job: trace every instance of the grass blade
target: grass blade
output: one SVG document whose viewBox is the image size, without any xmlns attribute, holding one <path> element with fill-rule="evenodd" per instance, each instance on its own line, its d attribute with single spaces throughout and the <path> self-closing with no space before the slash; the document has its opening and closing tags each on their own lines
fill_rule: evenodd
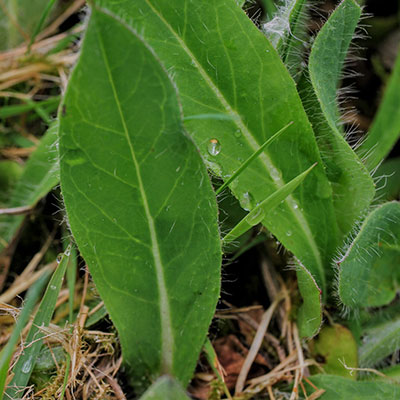
<svg viewBox="0 0 400 400">
<path fill-rule="evenodd" d="M 37 35 L 38 35 L 42 28 L 50 12 L 56 1 L 57 0 L 49 0 L 45 8 L 44 9 L 42 14 L 34 30 L 27 47 L 27 52 L 25 53 L 29 54 L 31 49 L 31 47 L 34 42 Z"/>
<path fill-rule="evenodd" d="M 293 192 L 303 181 L 315 166 L 316 164 L 314 165 L 289 182 L 263 201 L 249 212 L 249 214 L 240 221 L 223 239 L 223 244 L 229 244 L 257 224 L 261 222 L 264 218 L 268 218 L 268 214 L 273 210 Z"/>
<path fill-rule="evenodd" d="M 46 113 L 56 110 L 60 101 L 60 97 L 58 95 L 57 97 L 53 97 L 43 101 L 37 102 L 30 100 L 25 104 L 21 104 L 15 105 L 5 106 L 0 109 L 0 118 L 7 118 L 19 115 L 28 112 L 32 110 L 37 110 L 39 106 L 40 108 L 45 109 Z"/>
<path fill-rule="evenodd" d="M 42 346 L 42 338 L 46 335 L 40 330 L 48 326 L 51 320 L 55 307 L 58 296 L 70 257 L 71 245 L 69 245 L 64 253 L 58 256 L 58 260 L 59 264 L 52 277 L 47 287 L 44 295 L 27 336 L 23 352 L 19 358 L 13 369 L 14 375 L 6 392 L 6 395 L 13 399 L 20 397 L 27 385 L 38 355 Z"/>
<path fill-rule="evenodd" d="M 39 297 L 41 295 L 42 291 L 50 276 L 50 272 L 46 271 L 35 283 L 28 291 L 26 297 L 24 304 L 12 333 L 5 346 L 0 353 L 0 400 L 2 400 L 5 387 L 4 387 L 6 380 L 10 362 L 16 345 L 20 339 L 20 335 L 23 329 L 27 324 Z"/>
<path fill-rule="evenodd" d="M 217 196 L 220 193 L 228 186 L 247 168 L 251 162 L 255 159 L 273 142 L 284 132 L 285 132 L 288 127 L 293 124 L 293 120 L 285 126 L 272 136 L 255 152 L 251 156 L 233 173 L 231 177 L 226 180 L 216 191 Z"/>
</svg>

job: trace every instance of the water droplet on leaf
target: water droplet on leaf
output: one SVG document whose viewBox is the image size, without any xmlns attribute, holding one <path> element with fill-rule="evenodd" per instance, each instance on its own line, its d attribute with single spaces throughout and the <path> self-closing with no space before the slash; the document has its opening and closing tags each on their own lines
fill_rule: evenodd
<svg viewBox="0 0 400 400">
<path fill-rule="evenodd" d="M 254 208 L 254 199 L 252 195 L 248 192 L 245 192 L 242 196 L 240 200 L 241 207 L 245 210 L 248 211 L 250 211 L 250 209 Z"/>
<path fill-rule="evenodd" d="M 220 153 L 221 149 L 221 145 L 218 140 L 214 138 L 210 140 L 208 146 L 208 150 L 209 154 L 213 156 L 217 156 Z"/>
<path fill-rule="evenodd" d="M 290 237 L 291 235 L 292 237 L 292 230 L 291 232 L 290 230 L 286 232 L 286 236 Z"/>
</svg>

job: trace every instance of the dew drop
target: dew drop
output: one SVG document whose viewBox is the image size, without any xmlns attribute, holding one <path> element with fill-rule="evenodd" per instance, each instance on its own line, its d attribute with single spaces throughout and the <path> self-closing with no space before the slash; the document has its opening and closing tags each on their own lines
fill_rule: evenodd
<svg viewBox="0 0 400 400">
<path fill-rule="evenodd" d="M 265 213 L 264 211 L 261 207 L 255 211 L 254 212 L 249 214 L 247 218 L 247 222 L 251 225 L 256 225 L 262 221 L 265 215 Z"/>
<path fill-rule="evenodd" d="M 294 203 L 296 204 L 293 204 L 293 209 L 295 209 L 295 210 L 299 208 L 298 204 Z"/>
<path fill-rule="evenodd" d="M 240 202 L 241 205 L 244 210 L 249 211 L 250 211 L 250 209 L 254 208 L 254 199 L 252 195 L 248 192 L 245 192 L 241 197 Z"/>
<path fill-rule="evenodd" d="M 286 233 L 286 236 L 290 237 L 291 235 L 292 237 L 292 231 L 288 230 Z"/>
<path fill-rule="evenodd" d="M 27 361 L 25 361 L 22 367 L 22 371 L 23 373 L 27 374 L 31 371 L 32 367 L 32 356 L 30 356 Z"/>
<path fill-rule="evenodd" d="M 208 146 L 208 150 L 209 154 L 213 156 L 217 156 L 220 153 L 221 149 L 221 145 L 218 140 L 214 138 L 210 140 Z"/>
<path fill-rule="evenodd" d="M 64 251 L 65 256 L 69 257 L 71 253 L 71 245 L 68 245 L 68 246 L 65 251 L 65 253 Z"/>
<path fill-rule="evenodd" d="M 237 136 L 237 138 L 241 137 L 241 130 L 239 129 L 237 130 L 236 130 L 234 134 L 236 138 Z"/>
<path fill-rule="evenodd" d="M 51 285 L 50 288 L 51 290 L 55 290 L 58 288 L 54 285 Z"/>
<path fill-rule="evenodd" d="M 62 255 L 61 253 L 57 255 L 56 262 L 59 263 L 60 263 L 63 257 L 63 253 Z"/>
</svg>

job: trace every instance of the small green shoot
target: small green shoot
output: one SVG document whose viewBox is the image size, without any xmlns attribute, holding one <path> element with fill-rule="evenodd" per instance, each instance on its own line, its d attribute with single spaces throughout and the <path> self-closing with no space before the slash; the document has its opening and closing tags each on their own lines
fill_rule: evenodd
<svg viewBox="0 0 400 400">
<path fill-rule="evenodd" d="M 297 188 L 316 165 L 316 163 L 302 173 L 272 194 L 259 204 L 245 217 L 223 238 L 223 242 L 225 245 L 230 243 L 235 240 L 244 233 L 255 225 L 261 222 L 266 216 L 271 211 L 283 201 Z"/>
</svg>

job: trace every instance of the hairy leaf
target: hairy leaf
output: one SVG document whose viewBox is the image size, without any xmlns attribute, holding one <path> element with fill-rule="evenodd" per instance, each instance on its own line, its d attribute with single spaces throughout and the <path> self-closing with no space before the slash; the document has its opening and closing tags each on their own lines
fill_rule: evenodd
<svg viewBox="0 0 400 400">
<path fill-rule="evenodd" d="M 362 343 L 359 349 L 359 356 L 360 366 L 365 367 L 377 366 L 386 357 L 400 349 L 400 322 L 399 305 L 387 308 L 379 314 L 371 319 L 368 323 L 363 326 L 363 336 Z"/>
<path fill-rule="evenodd" d="M 319 331 L 322 321 L 322 311 L 321 307 L 322 291 L 309 271 L 297 260 L 297 274 L 299 289 L 301 295 L 303 299 L 303 303 L 300 308 L 298 314 L 298 318 L 299 332 L 301 337 L 312 337 Z"/>
<path fill-rule="evenodd" d="M 373 170 L 388 154 L 400 136 L 400 52 L 399 50 L 393 72 L 385 89 L 384 96 L 373 122 L 366 140 L 362 144 L 358 150 L 358 154 L 363 158 L 368 169 Z"/>
<path fill-rule="evenodd" d="M 164 68 L 141 38 L 127 25 L 105 12 L 93 9 L 80 58 L 69 83 L 64 103 L 64 115 L 60 122 L 61 187 L 72 231 L 108 311 L 119 333 L 125 360 L 131 368 L 135 386 L 144 389 L 148 381 L 169 373 L 186 386 L 191 377 L 214 311 L 219 293 L 221 250 L 217 221 L 217 204 L 206 169 L 194 145 L 184 134 L 176 91 Z"/>
<path fill-rule="evenodd" d="M 221 0 L 214 2 L 203 0 L 174 0 L 166 2 L 147 0 L 140 2 L 108 0 L 98 0 L 96 5 L 124 21 L 143 36 L 172 75 L 178 87 L 185 116 L 224 113 L 232 116 L 230 120 L 193 119 L 185 121 L 186 128 L 197 145 L 209 167 L 219 176 L 226 180 L 272 135 L 291 121 L 295 122 L 272 144 L 229 186 L 246 210 L 250 210 L 311 165 L 320 159 L 313 132 L 303 108 L 294 83 L 275 50 L 262 33 L 257 29 L 233 0 Z M 330 186 L 322 167 L 318 165 L 298 191 L 283 202 L 272 215 L 262 221 L 286 248 L 294 253 L 310 271 L 320 286 L 325 287 L 324 268 L 328 266 L 337 243 L 337 235 Z"/>
<path fill-rule="evenodd" d="M 398 267 L 400 263 L 400 202 L 391 202 L 378 207 L 368 215 L 355 238 L 350 244 L 344 255 L 338 262 L 339 271 L 338 280 L 339 296 L 344 305 L 352 308 L 378 306 L 388 304 L 395 296 L 397 287 L 396 282 L 399 276 Z"/>
<path fill-rule="evenodd" d="M 340 118 L 336 100 L 337 96 L 338 86 L 345 57 L 361 12 L 360 6 L 353 0 L 343 0 L 321 29 L 313 45 L 309 60 L 309 74 L 312 90 L 309 86 L 308 78 L 304 77 L 300 86 L 300 90 L 316 135 L 328 178 L 331 182 L 334 195 L 334 204 L 338 223 L 342 236 L 347 235 L 352 228 L 355 220 L 360 217 L 373 199 L 375 191 L 372 179 L 364 166 L 357 156 L 346 142 L 337 126 Z"/>
<path fill-rule="evenodd" d="M 320 389 L 324 389 L 325 393 L 318 399 L 325 400 L 375 400 L 379 399 L 394 400 L 400 397 L 400 386 L 395 384 L 391 384 L 380 382 L 370 382 L 356 381 L 333 375 L 321 375 L 323 374 L 314 376 L 310 380 Z M 309 385 L 310 392 L 313 391 Z"/>
</svg>

